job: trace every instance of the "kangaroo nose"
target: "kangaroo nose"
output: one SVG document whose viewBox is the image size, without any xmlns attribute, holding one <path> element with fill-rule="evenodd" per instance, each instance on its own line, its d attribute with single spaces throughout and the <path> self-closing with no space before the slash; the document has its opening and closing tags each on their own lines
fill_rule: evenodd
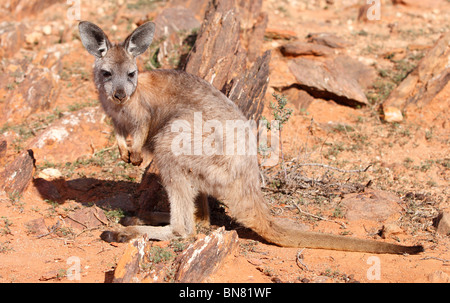
<svg viewBox="0 0 450 303">
<path fill-rule="evenodd" d="M 125 99 L 126 95 L 125 91 L 123 90 L 117 90 L 114 94 L 114 98 L 115 98 L 120 101 L 123 101 Z"/>
</svg>

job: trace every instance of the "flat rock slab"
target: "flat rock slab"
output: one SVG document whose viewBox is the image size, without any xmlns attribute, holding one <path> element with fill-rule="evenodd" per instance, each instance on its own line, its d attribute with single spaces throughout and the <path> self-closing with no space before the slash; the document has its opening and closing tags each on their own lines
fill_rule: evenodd
<svg viewBox="0 0 450 303">
<path fill-rule="evenodd" d="M 297 58 L 289 61 L 288 64 L 290 70 L 297 80 L 297 84 L 315 98 L 330 99 L 343 104 L 353 106 L 358 106 L 367 105 L 368 101 L 362 88 L 357 79 L 348 74 L 348 70 L 344 69 L 344 65 L 334 60 L 321 61 L 302 58 Z"/>
<path fill-rule="evenodd" d="M 344 48 L 351 45 L 351 43 L 331 33 L 309 33 L 307 37 L 309 42 L 310 42 L 322 45 L 333 48 Z"/>
<path fill-rule="evenodd" d="M 68 225 L 76 229 L 82 230 L 85 229 L 93 228 L 108 224 L 108 220 L 103 210 L 95 206 L 84 208 L 77 210 L 69 215 L 65 220 Z"/>
<path fill-rule="evenodd" d="M 280 47 L 280 50 L 284 56 L 303 56 L 307 55 L 318 56 L 329 56 L 334 54 L 334 50 L 328 46 L 298 41 L 296 42 L 289 43 Z"/>
<path fill-rule="evenodd" d="M 100 150 L 108 146 L 108 136 L 111 129 L 104 121 L 106 116 L 98 107 L 93 107 L 89 108 L 85 108 L 67 115 L 55 121 L 51 125 L 41 132 L 30 142 L 29 147 L 34 150 L 38 163 L 46 161 L 54 163 L 60 163 L 73 162 L 83 156 L 90 156 L 95 152 Z"/>
<path fill-rule="evenodd" d="M 349 221 L 364 220 L 369 220 L 379 222 L 385 222 L 400 217 L 401 208 L 399 204 L 400 200 L 397 196 L 389 192 L 378 190 L 367 190 L 362 193 L 355 193 L 347 194 L 341 202 L 341 204 L 346 211 L 345 216 Z"/>
</svg>

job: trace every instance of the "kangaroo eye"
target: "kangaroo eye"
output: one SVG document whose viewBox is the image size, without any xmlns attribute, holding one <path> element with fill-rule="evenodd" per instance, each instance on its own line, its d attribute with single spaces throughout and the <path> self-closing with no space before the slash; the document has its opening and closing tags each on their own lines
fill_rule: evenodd
<svg viewBox="0 0 450 303">
<path fill-rule="evenodd" d="M 131 78 L 133 78 L 135 76 L 136 72 L 137 71 L 133 71 L 133 72 L 128 73 L 128 77 Z"/>
<path fill-rule="evenodd" d="M 112 76 L 111 72 L 105 70 L 101 70 L 101 72 L 103 76 L 103 77 L 108 78 Z"/>
<path fill-rule="evenodd" d="M 112 76 L 111 72 L 110 72 L 106 70 L 102 69 L 102 73 L 103 77 L 108 78 Z"/>
</svg>

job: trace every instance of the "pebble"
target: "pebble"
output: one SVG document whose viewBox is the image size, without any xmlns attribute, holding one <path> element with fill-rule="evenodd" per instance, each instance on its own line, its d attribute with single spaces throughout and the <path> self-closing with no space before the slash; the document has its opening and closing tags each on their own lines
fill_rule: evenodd
<svg viewBox="0 0 450 303">
<path fill-rule="evenodd" d="M 42 29 L 42 31 L 46 36 L 51 35 L 52 31 L 52 29 L 51 25 L 45 25 Z"/>
</svg>

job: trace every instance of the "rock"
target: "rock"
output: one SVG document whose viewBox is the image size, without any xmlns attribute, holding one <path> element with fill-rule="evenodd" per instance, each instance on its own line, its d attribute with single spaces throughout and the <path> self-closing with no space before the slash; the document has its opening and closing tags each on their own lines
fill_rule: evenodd
<svg viewBox="0 0 450 303">
<path fill-rule="evenodd" d="M 156 25 L 155 34 L 155 41 L 161 40 L 158 55 L 158 61 L 161 65 L 162 68 L 177 68 L 182 62 L 173 58 L 179 58 L 187 56 L 190 47 L 184 47 L 184 42 L 194 30 L 200 28 L 201 24 L 196 18 L 193 12 L 189 9 L 181 7 L 176 7 L 174 8 L 167 8 L 163 10 L 161 14 L 158 15 L 154 21 Z"/>
<path fill-rule="evenodd" d="M 45 273 L 39 278 L 39 281 L 44 281 L 57 280 L 61 279 L 64 275 L 60 271 L 56 270 L 52 270 Z"/>
<path fill-rule="evenodd" d="M 387 99 L 383 102 L 382 106 L 385 118 L 390 119 L 391 116 L 389 112 L 393 112 L 395 107 L 395 112 L 401 112 L 407 115 L 408 111 L 412 111 L 417 108 L 423 108 L 446 86 L 450 79 L 450 64 L 448 64 L 450 57 L 450 31 L 441 37 L 430 51 L 422 59 L 414 70 L 400 83 L 398 87 L 393 90 Z M 397 122 L 395 119 L 389 122 Z M 398 113 L 396 116 L 399 117 Z"/>
<path fill-rule="evenodd" d="M 5 22 L 0 23 L 0 58 L 7 58 L 11 57 L 18 52 L 20 48 L 21 48 L 25 41 L 25 35 L 26 27 L 24 24 L 15 22 Z"/>
<path fill-rule="evenodd" d="M 379 222 L 387 222 L 399 217 L 400 216 L 401 208 L 399 205 L 400 199 L 395 195 L 387 191 L 369 189 L 361 193 L 353 193 L 345 195 L 341 202 L 341 206 L 345 209 L 345 216 L 349 221 L 364 220 L 369 220 Z"/>
<path fill-rule="evenodd" d="M 38 44 L 41 40 L 43 36 L 44 35 L 40 32 L 33 32 L 29 34 L 27 34 L 25 35 L 25 39 L 26 43 L 31 44 L 31 45 Z"/>
<path fill-rule="evenodd" d="M 383 224 L 380 235 L 383 239 L 390 238 L 399 234 L 405 233 L 404 232 L 397 224 L 393 223 L 389 223 L 384 225 Z"/>
<path fill-rule="evenodd" d="M 314 277 L 314 280 L 313 278 L 312 283 L 331 283 L 334 281 L 328 276 L 321 275 L 321 276 Z"/>
<path fill-rule="evenodd" d="M 6 139 L 4 139 L 4 137 L 0 135 L 0 159 L 2 159 L 6 154 L 8 144 L 7 143 Z"/>
<path fill-rule="evenodd" d="M 108 138 L 111 128 L 104 122 L 105 114 L 97 107 L 85 108 L 76 112 L 71 113 L 54 122 L 44 130 L 38 134 L 29 144 L 29 148 L 32 148 L 35 152 L 38 163 L 46 161 L 53 163 L 60 163 L 73 162 L 84 156 L 90 156 L 95 152 L 109 145 Z"/>
<path fill-rule="evenodd" d="M 251 264 L 255 266 L 259 266 L 263 265 L 263 261 L 261 259 L 257 258 L 251 258 L 246 260 Z"/>
<path fill-rule="evenodd" d="M 265 32 L 265 36 L 266 38 L 278 40 L 278 39 L 285 40 L 293 40 L 297 39 L 297 35 L 296 32 L 289 30 L 280 29 L 276 28 L 266 28 Z"/>
<path fill-rule="evenodd" d="M 403 115 L 400 109 L 390 106 L 388 106 L 384 108 L 384 120 L 387 122 L 401 122 L 403 119 Z"/>
<path fill-rule="evenodd" d="M 127 246 L 122 256 L 117 264 L 114 274 L 113 283 L 122 283 L 139 282 L 140 280 L 136 275 L 140 272 L 140 264 L 143 259 L 145 255 L 145 248 L 148 243 L 147 238 L 143 236 L 131 241 Z"/>
<path fill-rule="evenodd" d="M 34 15 L 42 11 L 59 2 L 66 2 L 62 0 L 17 0 L 13 1 L 14 5 L 10 5 L 9 9 L 11 12 L 15 19 L 21 19 L 25 17 L 29 17 Z"/>
<path fill-rule="evenodd" d="M 344 65 L 337 61 L 333 60 L 327 60 L 324 62 L 302 58 L 297 58 L 289 61 L 288 64 L 290 70 L 297 80 L 297 85 L 315 98 L 331 99 L 339 103 L 354 106 L 368 105 L 368 101 L 361 86 L 355 78 L 344 69 Z"/>
<path fill-rule="evenodd" d="M 307 38 L 309 42 L 318 44 L 330 47 L 331 48 L 344 48 L 351 45 L 349 42 L 333 34 L 329 33 L 312 33 L 307 35 Z"/>
<path fill-rule="evenodd" d="M 103 210 L 96 206 L 91 206 L 93 207 L 88 207 L 79 209 L 68 215 L 65 219 L 66 224 L 76 229 L 80 230 L 93 228 L 98 227 L 104 225 L 108 225 L 108 220 Z"/>
<path fill-rule="evenodd" d="M 438 216 L 433 220 L 433 224 L 436 228 L 436 230 L 439 234 L 446 235 L 450 235 L 450 213 L 448 212 L 440 212 Z"/>
<path fill-rule="evenodd" d="M 5 99 L 5 103 L 3 109 L 0 113 L 0 117 L 5 120 L 14 121 L 18 121 L 29 116 L 30 114 L 49 109 L 50 105 L 55 102 L 58 97 L 60 92 L 60 88 L 58 85 L 59 76 L 46 67 L 38 67 L 30 65 L 28 69 L 20 72 L 23 78 L 17 88 L 9 92 Z"/>
<path fill-rule="evenodd" d="M 46 225 L 43 217 L 26 222 L 25 225 L 27 229 L 27 231 L 36 236 L 44 235 L 44 234 L 48 233 L 48 229 Z"/>
<path fill-rule="evenodd" d="M 199 22 L 203 21 L 210 1 L 208 0 L 174 0 L 169 3 L 174 7 L 178 7 L 181 6 L 188 9 L 192 11 Z"/>
<path fill-rule="evenodd" d="M 52 168 L 45 168 L 47 169 L 43 169 L 38 175 L 38 178 L 42 178 L 49 181 L 61 178 L 62 177 L 62 173 L 58 169 Z"/>
<path fill-rule="evenodd" d="M 429 282 L 434 283 L 449 283 L 450 281 L 450 275 L 440 270 L 439 270 L 430 274 L 428 277 Z"/>
<path fill-rule="evenodd" d="M 310 55 L 317 56 L 329 56 L 334 54 L 334 50 L 327 46 L 311 43 L 302 42 L 298 41 L 298 42 L 289 43 L 281 46 L 280 50 L 284 56 L 295 56 L 293 57 L 300 56 Z"/>
<path fill-rule="evenodd" d="M 281 89 L 282 94 L 286 96 L 287 100 L 289 100 L 290 103 L 295 106 L 296 111 L 301 112 L 305 111 L 314 100 L 314 98 L 305 91 L 301 89 L 301 88 L 294 84 L 294 85 L 284 88 Z"/>
<path fill-rule="evenodd" d="M 346 55 L 338 55 L 333 59 L 333 63 L 339 71 L 344 72 L 348 77 L 356 80 L 363 90 L 364 89 L 371 87 L 376 79 L 378 74 L 375 68 L 372 67 L 365 64 L 359 60 Z"/>
<path fill-rule="evenodd" d="M 194 13 L 189 9 L 182 7 L 170 7 L 165 9 L 158 15 L 154 21 L 156 25 L 154 38 L 156 41 L 162 38 L 171 36 L 173 34 L 178 34 L 181 32 L 189 32 L 196 28 L 200 28 L 201 24 L 195 17 Z"/>
<path fill-rule="evenodd" d="M 45 25 L 42 29 L 43 34 L 47 36 L 51 35 L 52 33 L 52 26 L 50 25 Z"/>
<path fill-rule="evenodd" d="M 267 28 L 268 20 L 268 15 L 263 11 L 254 21 L 249 28 L 244 29 L 246 34 L 243 36 L 247 38 L 245 39 L 241 36 L 241 41 L 244 47 L 247 51 L 247 60 L 250 62 L 255 62 L 261 54 L 261 50 L 263 49 L 264 38 L 265 34 L 265 29 Z M 243 1 L 240 3 L 255 3 L 259 1 Z M 248 20 L 244 23 L 249 23 Z"/>
<path fill-rule="evenodd" d="M 32 150 L 26 150 L 16 157 L 13 162 L 6 166 L 5 170 L 0 176 L 0 189 L 5 191 L 7 194 L 18 197 L 24 192 L 30 183 L 35 169 L 35 160 L 34 155 Z"/>
<path fill-rule="evenodd" d="M 224 227 L 221 227 L 203 239 L 198 240 L 192 244 L 183 252 L 178 261 L 177 271 L 175 275 L 175 281 L 182 283 L 201 283 L 209 276 L 217 271 L 223 263 L 227 256 L 232 255 L 238 247 L 238 237 L 236 231 L 225 231 Z"/>
</svg>

